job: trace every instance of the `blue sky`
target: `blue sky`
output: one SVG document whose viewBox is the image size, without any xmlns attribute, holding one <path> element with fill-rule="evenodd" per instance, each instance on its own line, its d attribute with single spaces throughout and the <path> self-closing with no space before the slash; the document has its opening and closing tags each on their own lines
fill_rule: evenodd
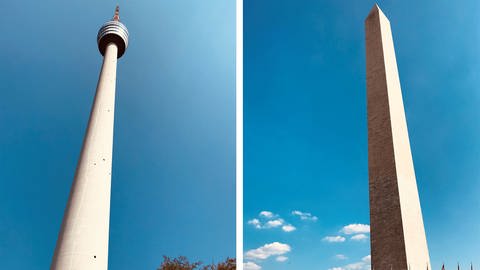
<svg viewBox="0 0 480 270">
<path fill-rule="evenodd" d="M 235 256 L 235 1 L 213 0 L 207 1 L 119 1 L 121 19 L 130 31 L 130 46 L 118 64 L 109 257 L 109 269 L 156 269 L 162 261 L 162 255 L 183 255 L 206 262 L 216 261 Z M 85 131 L 102 60 L 96 44 L 96 35 L 100 26 L 112 17 L 117 1 L 20 1 L 0 2 L 0 77 L 0 260 L 2 269 L 48 269 L 52 256 Z"/>
<path fill-rule="evenodd" d="M 244 69 L 244 101 L 245 107 L 244 130 L 244 177 L 245 257 L 265 270 L 306 269 L 326 270 L 351 265 L 349 269 L 367 268 L 369 251 L 369 233 L 356 240 L 351 237 L 360 234 L 369 225 L 364 21 L 375 1 L 304 0 L 298 1 L 276 0 L 244 0 Z M 472 0 L 390 1 L 379 1 L 380 6 L 391 22 L 419 191 L 433 269 L 440 269 L 443 261 L 450 270 L 459 262 L 465 268 L 471 261 L 480 268 L 480 195 L 480 128 L 479 119 L 480 90 L 480 30 L 480 2 Z M 316 220 L 294 215 L 292 211 L 310 213 Z"/>
</svg>

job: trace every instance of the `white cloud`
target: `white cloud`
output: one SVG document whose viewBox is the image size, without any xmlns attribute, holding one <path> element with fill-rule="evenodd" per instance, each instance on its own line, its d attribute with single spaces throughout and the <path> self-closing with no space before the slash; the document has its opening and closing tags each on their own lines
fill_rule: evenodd
<svg viewBox="0 0 480 270">
<path fill-rule="evenodd" d="M 335 259 L 340 260 L 344 260 L 348 259 L 348 257 L 342 254 L 337 254 L 336 256 L 335 254 Z"/>
<path fill-rule="evenodd" d="M 273 228 L 281 226 L 284 224 L 284 220 L 282 219 L 276 219 L 274 220 L 270 220 L 266 223 L 264 227 L 267 228 Z"/>
<path fill-rule="evenodd" d="M 248 224 L 253 225 L 256 229 L 260 229 L 262 228 L 261 224 L 259 220 L 255 218 L 255 219 L 250 220 L 249 219 Z"/>
<path fill-rule="evenodd" d="M 286 232 L 291 232 L 295 230 L 297 230 L 295 229 L 297 228 L 292 225 L 289 224 L 282 226 L 282 230 Z"/>
<path fill-rule="evenodd" d="M 262 267 L 252 262 L 245 262 L 243 265 L 243 269 L 246 270 L 260 270 L 261 268 Z"/>
<path fill-rule="evenodd" d="M 369 270 L 371 269 L 370 260 L 370 255 L 363 257 L 361 261 L 345 265 L 345 266 L 339 267 L 335 267 L 328 269 L 331 270 Z"/>
<path fill-rule="evenodd" d="M 318 219 L 318 217 L 314 216 L 310 213 L 302 212 L 297 210 L 293 210 L 295 211 L 292 211 L 292 215 L 300 217 L 301 220 L 306 220 L 317 221 Z"/>
<path fill-rule="evenodd" d="M 370 231 L 370 226 L 365 224 L 351 224 L 344 226 L 341 231 L 343 233 L 348 235 L 353 234 L 369 233 Z"/>
<path fill-rule="evenodd" d="M 272 242 L 274 243 L 266 244 L 261 247 L 247 251 L 245 255 L 246 258 L 249 259 L 265 260 L 271 256 L 278 255 L 282 255 L 291 251 L 291 247 L 287 244 L 285 244 L 277 242 Z"/>
<path fill-rule="evenodd" d="M 261 211 L 259 215 L 261 217 L 269 218 L 273 218 L 274 216 L 274 214 L 272 212 L 268 211 Z"/>
<path fill-rule="evenodd" d="M 363 262 L 357 262 L 355 263 L 349 264 L 344 267 L 345 269 L 350 270 L 361 270 L 365 269 L 365 263 Z"/>
<path fill-rule="evenodd" d="M 371 268 L 367 268 L 361 263 L 353 263 L 341 267 L 337 267 L 329 268 L 329 270 L 368 270 Z"/>
<path fill-rule="evenodd" d="M 323 238 L 324 241 L 332 243 L 344 242 L 346 240 L 345 237 L 339 236 L 327 236 Z"/>
<path fill-rule="evenodd" d="M 275 260 L 279 262 L 284 262 L 288 260 L 288 257 L 284 256 L 278 256 Z"/>
<path fill-rule="evenodd" d="M 353 236 L 349 239 L 356 241 L 362 241 L 367 239 L 369 237 L 365 234 L 358 234 Z"/>
<path fill-rule="evenodd" d="M 292 225 L 285 222 L 285 220 L 279 217 L 275 214 L 269 211 L 261 211 L 259 215 L 260 219 L 256 218 L 249 220 L 247 223 L 257 229 L 266 229 L 277 228 L 281 227 L 282 230 L 286 232 L 291 232 L 297 229 Z"/>
</svg>

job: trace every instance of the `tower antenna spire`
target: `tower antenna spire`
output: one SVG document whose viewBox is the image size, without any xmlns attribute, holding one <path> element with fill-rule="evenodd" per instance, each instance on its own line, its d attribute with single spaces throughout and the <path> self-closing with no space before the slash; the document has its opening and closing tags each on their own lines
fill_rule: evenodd
<svg viewBox="0 0 480 270">
<path fill-rule="evenodd" d="M 115 21 L 119 21 L 120 17 L 119 16 L 119 5 L 117 5 L 115 11 L 115 13 L 113 19 Z"/>
</svg>

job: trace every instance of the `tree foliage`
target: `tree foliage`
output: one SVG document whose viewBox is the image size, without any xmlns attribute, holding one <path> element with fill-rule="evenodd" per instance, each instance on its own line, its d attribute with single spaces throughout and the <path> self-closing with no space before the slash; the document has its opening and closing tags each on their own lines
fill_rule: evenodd
<svg viewBox="0 0 480 270">
<path fill-rule="evenodd" d="M 202 262 L 190 262 L 187 257 L 181 256 L 175 258 L 171 258 L 167 256 L 163 256 L 163 262 L 157 270 L 236 270 L 236 260 L 233 258 L 228 258 L 223 262 L 216 264 L 213 263 L 208 265 L 203 265 Z"/>
</svg>

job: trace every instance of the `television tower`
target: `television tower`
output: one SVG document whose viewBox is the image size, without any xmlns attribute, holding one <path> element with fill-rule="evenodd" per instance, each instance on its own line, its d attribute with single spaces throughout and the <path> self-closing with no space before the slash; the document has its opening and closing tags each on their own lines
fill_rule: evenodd
<svg viewBox="0 0 480 270">
<path fill-rule="evenodd" d="M 51 265 L 51 269 L 68 270 L 106 270 L 108 265 L 108 250 L 111 180 L 114 116 L 116 72 L 117 61 L 124 53 L 128 45 L 128 30 L 119 20 L 119 9 L 117 5 L 113 19 L 105 23 L 100 29 L 97 36 L 97 40 L 99 51 L 104 57 L 86 133 L 64 216 Z"/>
</svg>

